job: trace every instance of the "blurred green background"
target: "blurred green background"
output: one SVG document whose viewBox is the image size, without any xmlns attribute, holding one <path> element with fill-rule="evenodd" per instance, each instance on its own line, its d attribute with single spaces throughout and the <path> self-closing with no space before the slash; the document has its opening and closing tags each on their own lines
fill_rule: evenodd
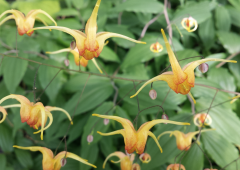
<svg viewBox="0 0 240 170">
<path fill-rule="evenodd" d="M 240 86 L 240 26 L 240 0 L 234 0 L 200 0 L 196 1 L 170 0 L 168 13 L 173 29 L 173 44 L 174 50 L 179 60 L 189 57 L 200 56 L 224 59 L 233 54 L 238 64 L 228 63 L 216 69 L 217 62 L 209 62 L 209 71 L 204 74 L 196 69 L 196 82 L 222 89 L 239 92 Z M 87 139 L 92 127 L 99 119 L 90 115 L 93 113 L 104 114 L 114 106 L 114 98 L 116 91 L 112 84 L 114 83 L 117 88 L 117 100 L 124 99 L 109 114 L 123 117 L 133 121 L 138 112 L 137 98 L 129 99 L 130 95 L 134 94 L 134 86 L 132 81 L 105 78 L 91 75 L 79 104 L 71 127 L 67 137 L 68 150 L 96 165 L 101 170 L 103 162 L 110 153 L 117 151 L 124 151 L 124 142 L 121 134 L 103 138 L 95 131 L 108 132 L 122 128 L 119 123 L 112 121 L 106 126 L 101 118 L 93 130 L 94 141 L 89 145 Z M 142 41 L 148 42 L 146 45 L 138 44 L 119 38 L 111 38 L 97 59 L 106 72 L 111 76 L 118 69 L 118 73 L 114 76 L 132 79 L 146 80 L 155 76 L 169 64 L 168 58 L 160 31 L 161 27 L 166 30 L 167 24 L 163 13 L 148 29 Z M 8 120 L 0 125 L 0 170 L 42 170 L 42 153 L 15 149 L 12 145 L 29 146 L 45 146 L 55 151 L 70 123 L 63 113 L 53 112 L 54 121 L 52 125 L 44 134 L 44 140 L 40 141 L 40 135 L 33 135 L 34 130 L 20 120 L 19 109 L 8 109 Z M 240 145 L 240 101 L 236 101 L 234 104 L 226 103 L 211 109 L 209 113 L 213 120 L 211 127 L 217 131 L 202 133 L 201 138 L 201 147 L 213 164 L 214 168 L 220 169 L 238 157 L 239 152 L 235 145 Z M 98 32 L 106 31 L 119 33 L 139 40 L 143 27 L 158 14 L 163 12 L 164 2 L 155 0 L 102 0 L 98 14 Z M 73 29 L 83 29 L 87 20 L 90 16 L 96 2 L 92 0 L 77 0 L 47 1 L 43 0 L 13 1 L 0 0 L 0 14 L 9 9 L 18 9 L 26 14 L 33 9 L 42 9 L 55 18 L 59 26 L 63 26 Z M 17 47 L 19 56 L 43 63 L 65 67 L 64 62 L 68 53 L 53 55 L 46 55 L 45 51 L 53 51 L 68 47 L 73 39 L 70 35 L 59 31 L 38 30 L 30 37 L 17 35 Z M 0 98 L 10 94 L 21 94 L 33 101 L 33 96 L 32 92 L 35 74 L 39 65 L 15 58 L 5 57 L 0 67 Z M 62 107 L 72 115 L 88 76 L 87 74 L 66 71 L 62 70 L 53 81 L 39 100 L 45 105 Z M 199 129 L 194 125 L 190 102 L 185 95 L 178 95 L 171 91 L 166 99 L 163 107 L 170 120 L 191 122 L 190 126 L 157 125 L 151 130 L 157 135 L 167 130 L 180 130 L 185 133 Z M 146 147 L 146 152 L 151 155 L 152 161 L 146 165 L 141 163 L 137 156 L 135 161 L 141 165 L 141 170 L 158 170 L 165 169 L 169 163 L 174 163 L 174 159 L 180 152 L 176 146 L 176 138 L 165 135 L 159 141 L 163 149 L 163 154 L 159 151 L 153 139 L 149 138 Z M 0 53 L 15 55 L 12 50 L 16 47 L 16 22 L 12 20 L 3 24 L 0 28 Z M 153 87 L 157 92 L 158 96 L 156 100 L 151 100 L 148 94 L 150 86 L 145 87 L 139 95 L 140 110 L 155 105 L 161 105 L 169 89 L 165 82 L 156 82 Z M 182 159 L 182 164 L 188 169 L 201 170 L 211 166 L 200 149 L 195 144 Z M 195 86 L 191 91 L 197 101 L 196 112 L 208 109 L 216 90 L 200 86 Z M 38 71 L 36 81 L 36 94 L 38 97 L 59 69 L 42 65 Z M 183 29 L 180 23 L 183 18 L 190 15 L 198 21 L 199 26 L 196 32 L 190 33 Z M 141 113 L 138 118 L 138 127 L 147 121 L 155 119 L 158 108 L 151 108 Z M 89 170 L 91 167 L 68 158 L 66 166 L 62 170 Z M 213 105 L 229 100 L 234 95 L 221 92 L 218 92 Z M 150 45 L 157 41 L 163 45 L 164 49 L 161 53 L 150 52 Z M 97 73 L 99 72 L 90 60 L 88 66 L 80 70 Z M 79 70 L 74 62 L 72 54 L 69 54 L 70 65 L 69 69 Z M 109 161 L 105 169 L 120 169 L 119 164 L 114 164 Z M 227 170 L 236 170 L 236 163 L 227 166 Z M 180 61 L 181 66 L 199 58 Z M 58 152 L 64 150 L 64 141 L 59 147 Z M 42 26 L 41 22 L 36 22 L 35 27 Z M 3 105 L 18 102 L 10 100 Z M 179 35 L 176 26 L 180 29 L 183 37 Z M 52 25 L 45 17 L 47 24 Z M 161 112 L 157 118 L 161 117 Z"/>
</svg>

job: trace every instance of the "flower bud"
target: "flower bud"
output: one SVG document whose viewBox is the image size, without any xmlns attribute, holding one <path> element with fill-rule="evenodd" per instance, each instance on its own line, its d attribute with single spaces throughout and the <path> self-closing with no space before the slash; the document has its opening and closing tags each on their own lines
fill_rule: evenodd
<svg viewBox="0 0 240 170">
<path fill-rule="evenodd" d="M 152 100 L 155 100 L 157 97 L 157 92 L 153 89 L 152 88 L 149 92 L 149 95 Z"/>
<path fill-rule="evenodd" d="M 206 63 L 203 63 L 199 65 L 198 68 L 202 73 L 206 73 L 208 71 L 209 67 L 210 66 Z"/>
<path fill-rule="evenodd" d="M 162 119 L 169 120 L 168 116 L 164 113 L 163 114 L 161 117 Z M 168 123 L 163 123 L 166 124 Z"/>
<path fill-rule="evenodd" d="M 109 119 L 104 119 L 104 124 L 107 125 L 108 125 L 109 121 Z"/>
<path fill-rule="evenodd" d="M 92 135 L 88 135 L 87 138 L 88 144 L 90 144 L 93 140 L 93 136 Z"/>
<path fill-rule="evenodd" d="M 135 162 L 132 166 L 132 170 L 141 170 L 140 165 L 136 163 Z"/>
<path fill-rule="evenodd" d="M 144 163 L 149 163 L 151 160 L 151 156 L 147 153 L 142 153 L 139 157 L 140 160 Z"/>
<path fill-rule="evenodd" d="M 182 22 L 181 23 L 182 27 L 188 31 L 188 32 L 192 32 L 196 30 L 198 26 L 198 25 L 197 21 L 193 18 L 191 17 L 187 17 L 189 18 L 183 18 Z"/>
<path fill-rule="evenodd" d="M 65 166 L 67 162 L 66 158 L 62 158 L 60 161 L 61 167 L 64 167 Z"/>
<path fill-rule="evenodd" d="M 72 41 L 70 45 L 70 47 L 73 51 L 74 50 L 76 46 L 76 42 L 74 41 Z"/>
<path fill-rule="evenodd" d="M 69 66 L 69 61 L 70 60 L 66 59 L 64 61 L 65 66 Z"/>
<path fill-rule="evenodd" d="M 162 51 L 163 50 L 163 46 L 158 42 L 155 43 L 154 43 L 150 46 L 150 50 L 155 53 L 158 53 Z"/>
<path fill-rule="evenodd" d="M 212 121 L 212 118 L 210 117 L 211 116 L 205 113 L 201 113 L 203 114 L 196 114 L 194 117 L 194 124 L 199 127 L 203 127 L 203 125 L 207 125 L 207 126 L 211 125 Z"/>
</svg>

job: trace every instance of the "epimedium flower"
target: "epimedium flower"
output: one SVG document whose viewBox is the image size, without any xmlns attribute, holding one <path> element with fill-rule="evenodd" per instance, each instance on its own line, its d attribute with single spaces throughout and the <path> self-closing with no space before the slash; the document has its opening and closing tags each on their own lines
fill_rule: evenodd
<svg viewBox="0 0 240 170">
<path fill-rule="evenodd" d="M 140 165 L 138 163 L 134 163 L 132 166 L 132 170 L 141 170 Z"/>
<path fill-rule="evenodd" d="M 142 153 L 139 157 L 140 160 L 144 163 L 149 163 L 151 160 L 151 156 L 147 153 Z"/>
<path fill-rule="evenodd" d="M 117 37 L 122 38 L 138 43 L 147 44 L 144 42 L 138 41 L 123 35 L 115 33 L 107 32 L 102 32 L 96 33 L 97 31 L 97 19 L 98 11 L 100 4 L 101 0 L 98 0 L 89 19 L 88 19 L 87 23 L 85 27 L 85 33 L 82 32 L 78 30 L 75 30 L 64 27 L 56 26 L 41 27 L 32 29 L 29 32 L 33 30 L 44 29 L 54 29 L 62 31 L 67 33 L 74 37 L 76 41 L 76 45 L 78 49 L 79 53 L 79 55 L 84 57 L 86 60 L 90 60 L 95 57 L 98 57 L 102 50 L 104 46 L 105 42 L 105 40 L 111 37 Z"/>
<path fill-rule="evenodd" d="M 178 62 L 173 51 L 172 50 L 163 29 L 161 29 L 161 30 L 165 43 L 169 58 L 172 69 L 172 71 L 168 71 L 161 74 L 151 79 L 144 83 L 136 93 L 129 98 L 131 98 L 135 97 L 145 86 L 153 82 L 158 81 L 166 81 L 171 89 L 177 93 L 183 94 L 184 95 L 189 94 L 195 103 L 197 103 L 196 102 L 190 92 L 191 88 L 194 87 L 195 80 L 194 69 L 199 65 L 206 62 L 211 61 L 220 61 L 236 63 L 238 62 L 233 60 L 228 60 L 212 58 L 198 60 L 187 64 L 187 65 L 182 68 L 181 67 Z"/>
<path fill-rule="evenodd" d="M 43 170 L 60 170 L 62 166 L 61 163 L 62 159 L 67 158 L 71 158 L 83 163 L 87 165 L 91 166 L 95 168 L 97 168 L 96 166 L 90 163 L 85 159 L 83 159 L 77 155 L 69 152 L 63 151 L 59 153 L 55 156 L 54 156 L 52 151 L 49 149 L 45 147 L 31 146 L 33 147 L 23 147 L 14 145 L 13 147 L 16 148 L 25 150 L 29 150 L 34 152 L 38 151 L 41 152 L 43 156 L 42 163 Z"/>
<path fill-rule="evenodd" d="M 183 18 L 181 22 L 182 27 L 188 31 L 189 32 L 193 32 L 197 29 L 198 25 L 197 21 L 193 18 L 190 16 L 191 17 Z"/>
<path fill-rule="evenodd" d="M 124 137 L 125 149 L 128 154 L 132 154 L 135 150 L 137 154 L 142 154 L 144 151 L 146 143 L 148 136 L 150 136 L 154 139 L 160 150 L 162 153 L 162 149 L 160 145 L 157 140 L 156 136 L 150 131 L 149 130 L 155 125 L 159 123 L 167 123 L 179 125 L 191 125 L 188 123 L 178 122 L 167 120 L 159 119 L 150 121 L 143 124 L 142 124 L 138 130 L 138 131 L 135 130 L 133 124 L 127 119 L 116 116 L 102 115 L 96 114 L 92 114 L 92 116 L 96 116 L 102 118 L 112 119 L 117 121 L 122 124 L 122 125 L 124 129 L 118 130 L 112 132 L 106 133 L 102 133 L 98 131 L 96 132 L 100 134 L 100 135 L 107 136 L 111 135 L 120 134 Z"/>
<path fill-rule="evenodd" d="M 127 155 L 122 152 L 118 151 L 117 151 L 115 152 L 114 152 L 109 155 L 108 155 L 103 164 L 103 169 L 105 169 L 106 162 L 107 162 L 110 157 L 117 156 L 119 159 L 119 161 L 113 161 L 111 160 L 112 163 L 117 163 L 121 162 L 120 163 L 121 170 L 132 170 L 132 164 L 135 158 L 135 154 Z"/>
<path fill-rule="evenodd" d="M 162 51 L 163 50 L 163 46 L 158 42 L 155 43 L 154 43 L 150 46 L 150 50 L 155 53 L 158 53 Z"/>
<path fill-rule="evenodd" d="M 170 134 L 170 138 L 173 134 L 176 138 L 176 140 L 177 148 L 180 150 L 184 150 L 186 151 L 190 149 L 193 137 L 200 132 L 200 131 L 190 132 L 186 134 L 183 133 L 183 132 L 176 130 L 174 131 L 166 131 L 159 135 L 157 138 L 159 140 L 162 135 L 166 134 Z M 214 129 L 203 129 L 205 130 L 201 130 L 201 134 L 203 132 L 211 131 L 212 130 L 216 130 Z"/>
<path fill-rule="evenodd" d="M 166 170 L 186 170 L 184 166 L 181 164 L 170 164 L 167 168 Z"/>
<path fill-rule="evenodd" d="M 34 31 L 29 31 L 34 27 L 35 21 L 35 20 L 39 20 L 40 21 L 46 26 L 48 26 L 45 21 L 44 21 L 40 18 L 36 16 L 41 13 L 42 14 L 46 15 L 53 23 L 54 21 L 55 26 L 57 26 L 57 24 L 53 18 L 47 13 L 44 11 L 40 9 L 35 10 L 31 10 L 26 16 L 21 12 L 17 10 L 11 9 L 13 10 L 8 10 L 4 12 L 0 15 L 0 20 L 5 14 L 9 13 L 13 14 L 8 16 L 0 22 L 0 26 L 5 22 L 8 20 L 13 19 L 15 20 L 17 27 L 19 35 L 22 35 L 26 33 L 29 36 L 31 36 Z"/>
<path fill-rule="evenodd" d="M 203 127 L 203 125 L 207 125 L 207 126 L 211 125 L 212 121 L 212 119 L 209 114 L 203 113 L 201 114 L 196 114 L 194 117 L 194 124 L 199 127 Z"/>
<path fill-rule="evenodd" d="M 44 105 L 40 102 L 35 103 L 35 104 L 31 102 L 25 97 L 21 95 L 18 95 L 12 94 L 5 97 L 0 100 L 0 104 L 6 100 L 9 99 L 15 99 L 20 102 L 20 104 L 16 104 L 4 106 L 0 106 L 0 110 L 3 114 L 3 117 L 1 121 L 0 122 L 1 123 L 6 119 L 7 113 L 5 109 L 7 108 L 20 107 L 20 111 L 21 121 L 22 123 L 26 122 L 29 126 L 35 128 L 33 129 L 38 129 L 41 125 L 41 130 L 33 133 L 36 134 L 41 132 L 41 140 L 43 140 L 43 131 L 49 128 L 53 121 L 53 117 L 52 116 L 51 111 L 62 111 L 69 119 L 71 123 L 72 124 L 73 124 L 72 120 L 68 112 L 65 110 L 61 108 L 48 106 L 44 107 Z M 49 118 L 49 122 L 47 126 L 45 127 L 46 121 L 47 123 L 47 118 Z"/>
<path fill-rule="evenodd" d="M 79 57 L 79 52 L 76 46 L 73 50 L 71 48 L 67 48 L 52 52 L 45 52 L 48 54 L 56 54 L 64 52 L 71 52 L 74 56 L 74 60 L 76 65 L 79 66 L 79 64 L 84 67 L 86 67 L 88 63 L 89 60 L 86 60 L 84 57 L 80 56 Z M 98 65 L 95 59 L 96 58 L 93 58 L 91 59 L 95 66 L 96 66 L 100 73 L 103 73 L 101 69 Z"/>
</svg>

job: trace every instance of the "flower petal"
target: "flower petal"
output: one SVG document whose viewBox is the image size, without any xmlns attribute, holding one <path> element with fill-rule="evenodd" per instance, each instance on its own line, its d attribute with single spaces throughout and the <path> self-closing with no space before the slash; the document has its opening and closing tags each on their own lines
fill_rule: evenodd
<svg viewBox="0 0 240 170">
<path fill-rule="evenodd" d="M 2 107 L 0 105 L 0 111 L 3 115 L 3 117 L 0 121 L 1 124 L 6 118 L 7 114 L 6 110 Z"/>
<path fill-rule="evenodd" d="M 46 12 L 40 9 L 36 10 L 33 10 L 28 13 L 26 17 L 27 22 L 29 18 L 30 19 L 35 19 L 37 15 L 41 13 L 42 14 L 43 14 L 49 18 L 53 23 L 54 21 L 55 26 L 57 26 L 57 24 L 55 20 Z"/>
<path fill-rule="evenodd" d="M 124 153 L 117 151 L 113 153 L 112 153 L 109 155 L 108 155 L 103 164 L 103 169 L 105 169 L 106 162 L 107 162 L 109 158 L 113 156 L 117 156 L 120 160 L 127 155 L 124 154 Z"/>
<path fill-rule="evenodd" d="M 14 15 L 10 15 L 5 18 L 0 22 L 0 26 L 8 20 L 13 19 L 15 19 L 15 16 Z"/>
<path fill-rule="evenodd" d="M 94 57 L 92 60 L 94 64 L 97 68 L 101 74 L 103 73 L 101 69 L 98 65 Z"/>
<path fill-rule="evenodd" d="M 69 48 L 64 48 L 66 49 L 62 49 L 57 51 L 49 52 L 44 52 L 47 54 L 56 54 L 64 52 L 70 52 L 72 50 Z"/>
<path fill-rule="evenodd" d="M 47 126 L 43 128 L 43 132 L 44 131 L 50 127 L 53 121 L 53 117 L 51 113 L 48 111 L 46 111 L 46 115 L 48 116 L 49 120 L 49 122 Z M 42 132 L 41 131 L 40 129 L 39 131 L 32 133 L 35 134 Z"/>
</svg>

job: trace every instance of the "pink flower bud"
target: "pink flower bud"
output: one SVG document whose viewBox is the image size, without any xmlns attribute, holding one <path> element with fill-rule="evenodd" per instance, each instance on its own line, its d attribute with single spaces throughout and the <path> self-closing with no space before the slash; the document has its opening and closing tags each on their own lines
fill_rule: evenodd
<svg viewBox="0 0 240 170">
<path fill-rule="evenodd" d="M 69 61 L 70 60 L 66 59 L 64 61 L 65 66 L 69 66 Z"/>
<path fill-rule="evenodd" d="M 87 138 L 87 142 L 88 140 L 89 144 L 93 141 L 93 136 L 92 135 L 88 135 Z"/>
<path fill-rule="evenodd" d="M 152 88 L 149 92 L 149 95 L 152 100 L 155 100 L 157 97 L 157 92 L 153 89 Z"/>
<path fill-rule="evenodd" d="M 104 119 L 104 124 L 107 125 L 108 125 L 109 121 L 109 119 Z"/>
<path fill-rule="evenodd" d="M 199 65 L 198 68 L 202 73 L 206 73 L 208 71 L 209 67 L 210 66 L 206 63 L 203 63 Z"/>
<path fill-rule="evenodd" d="M 76 46 L 76 42 L 74 41 L 72 41 L 70 45 L 70 47 L 73 51 L 74 50 Z"/>
<path fill-rule="evenodd" d="M 65 166 L 67 162 L 66 158 L 62 158 L 60 161 L 61 166 L 64 167 Z"/>
<path fill-rule="evenodd" d="M 164 113 L 161 118 L 167 120 L 169 120 L 168 116 Z M 168 123 L 163 123 L 166 124 Z"/>
</svg>

